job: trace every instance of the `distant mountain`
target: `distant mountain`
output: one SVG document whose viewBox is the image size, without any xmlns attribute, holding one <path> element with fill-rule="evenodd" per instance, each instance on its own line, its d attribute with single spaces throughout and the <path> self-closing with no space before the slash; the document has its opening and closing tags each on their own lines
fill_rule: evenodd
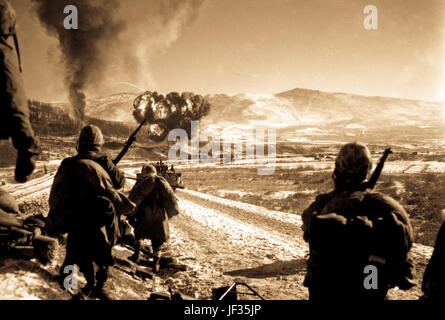
<svg viewBox="0 0 445 320">
<path fill-rule="evenodd" d="M 281 141 L 314 143 L 333 142 L 343 143 L 348 141 L 359 140 L 369 143 L 386 144 L 395 144 L 407 147 L 430 146 L 438 147 L 443 144 L 444 130 L 445 102 L 429 102 L 380 97 L 372 97 L 341 93 L 331 93 L 305 89 L 295 89 L 273 95 L 252 95 L 246 94 L 231 96 L 221 94 L 206 96 L 213 106 L 211 112 L 202 122 L 203 128 L 208 126 L 225 128 L 277 128 L 277 139 Z"/>
<path fill-rule="evenodd" d="M 133 105 L 134 99 L 141 93 L 119 93 L 108 96 L 90 99 L 87 100 L 86 111 L 87 115 L 93 117 L 100 117 L 106 120 L 127 122 L 130 123 L 134 123 L 135 121 L 132 115 L 133 109 L 134 111 Z"/>
<path fill-rule="evenodd" d="M 445 102 L 429 102 L 381 97 L 373 97 L 342 93 L 333 93 L 298 88 L 273 95 L 240 94 L 232 96 L 224 94 L 216 94 L 204 96 L 212 104 L 211 113 L 200 121 L 200 130 L 229 129 L 227 134 L 240 135 L 245 130 L 251 130 L 257 128 L 276 128 L 278 141 L 318 143 L 341 142 L 359 140 L 370 143 L 395 144 L 411 147 L 423 145 L 440 146 L 444 138 Z M 134 124 L 133 113 L 133 101 L 138 93 L 122 93 L 87 100 L 86 112 L 88 116 L 107 120 L 127 122 Z"/>
</svg>

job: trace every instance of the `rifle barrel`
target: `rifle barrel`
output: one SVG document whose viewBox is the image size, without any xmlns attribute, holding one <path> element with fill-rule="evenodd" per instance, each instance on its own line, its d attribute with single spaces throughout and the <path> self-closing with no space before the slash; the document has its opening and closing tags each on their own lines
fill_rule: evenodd
<svg viewBox="0 0 445 320">
<path fill-rule="evenodd" d="M 144 119 L 137 128 L 130 136 L 126 142 L 123 148 L 119 154 L 113 161 L 114 164 L 117 165 L 123 157 L 128 151 L 129 149 L 136 139 L 136 136 L 139 131 L 142 127 L 142 126 L 146 124 L 147 120 L 148 119 Z"/>
<path fill-rule="evenodd" d="M 135 137 L 136 135 L 142 127 L 142 126 L 146 124 L 147 120 L 148 119 L 144 119 L 140 124 L 138 127 L 133 133 L 130 137 Z"/>
<path fill-rule="evenodd" d="M 384 164 L 389 154 L 393 153 L 392 152 L 390 148 L 387 148 L 384 152 L 383 156 L 380 158 L 379 162 L 376 167 L 369 181 L 368 182 L 368 188 L 373 189 L 375 186 L 378 180 L 383 169 Z"/>
</svg>

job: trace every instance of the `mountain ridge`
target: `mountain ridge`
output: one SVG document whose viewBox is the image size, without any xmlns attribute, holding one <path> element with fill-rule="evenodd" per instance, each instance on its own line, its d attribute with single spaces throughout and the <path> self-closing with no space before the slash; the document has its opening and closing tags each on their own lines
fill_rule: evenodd
<svg viewBox="0 0 445 320">
<path fill-rule="evenodd" d="M 222 93 L 204 95 L 212 106 L 209 114 L 200 120 L 200 131 L 206 131 L 229 129 L 236 135 L 242 131 L 260 129 L 275 129 L 279 141 L 293 141 L 297 138 L 310 141 L 337 141 L 341 143 L 352 139 L 365 140 L 365 142 L 406 143 L 405 136 L 413 136 L 416 143 L 426 142 L 436 146 L 443 142 L 443 131 L 445 127 L 445 102 L 433 102 L 386 97 L 362 95 L 338 92 L 327 92 L 311 89 L 295 88 L 272 95 L 244 94 L 229 95 Z M 133 115 L 133 101 L 137 94 L 128 91 L 111 95 L 87 99 L 86 115 L 104 120 L 136 124 Z M 69 108 L 68 104 L 57 103 L 58 108 Z M 311 132 L 300 131 L 311 128 Z"/>
</svg>

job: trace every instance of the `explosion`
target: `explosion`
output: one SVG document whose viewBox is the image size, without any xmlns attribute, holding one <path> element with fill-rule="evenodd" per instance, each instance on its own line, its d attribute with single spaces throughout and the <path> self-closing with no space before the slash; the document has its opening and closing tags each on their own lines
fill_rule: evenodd
<svg viewBox="0 0 445 320">
<path fill-rule="evenodd" d="M 205 0 L 138 0 L 31 0 L 32 7 L 48 34 L 57 38 L 62 59 L 65 69 L 65 82 L 68 96 L 72 109 L 71 114 L 77 119 L 83 121 L 85 117 L 86 99 L 88 93 L 109 91 L 109 83 L 117 80 L 137 82 L 151 83 L 149 57 L 157 51 L 167 49 L 179 36 L 183 28 L 195 21 Z M 77 30 L 66 30 L 64 26 L 64 8 L 68 5 L 74 5 L 78 10 L 79 22 Z M 162 117 L 162 109 L 158 116 Z"/>
<path fill-rule="evenodd" d="M 210 110 L 210 104 L 200 95 L 194 95 L 193 93 L 187 92 L 180 94 L 176 92 L 169 93 L 165 97 L 161 94 L 148 91 L 137 97 L 134 102 L 134 110 L 133 114 L 136 120 L 140 123 L 145 120 L 148 122 L 148 133 L 151 140 L 158 142 L 163 141 L 168 135 L 170 131 L 177 128 L 184 129 L 190 138 L 191 134 L 191 122 L 196 121 L 207 115 Z"/>
</svg>

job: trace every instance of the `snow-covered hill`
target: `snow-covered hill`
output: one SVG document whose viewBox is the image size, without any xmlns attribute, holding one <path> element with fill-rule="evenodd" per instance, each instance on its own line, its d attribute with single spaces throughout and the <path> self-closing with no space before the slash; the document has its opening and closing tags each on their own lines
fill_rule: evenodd
<svg viewBox="0 0 445 320">
<path fill-rule="evenodd" d="M 277 140 L 285 142 L 342 142 L 352 140 L 359 140 L 370 143 L 397 144 L 403 146 L 427 145 L 436 147 L 442 144 L 445 125 L 445 102 L 430 102 L 380 97 L 373 97 L 342 93 L 333 93 L 304 89 L 294 89 L 273 95 L 240 94 L 232 96 L 224 94 L 215 94 L 204 96 L 212 104 L 211 113 L 200 121 L 200 130 L 227 129 L 242 132 L 248 130 L 263 128 L 275 128 L 277 132 Z M 122 93 L 87 100 L 86 112 L 88 116 L 111 120 L 133 123 L 133 101 L 138 93 Z"/>
</svg>

